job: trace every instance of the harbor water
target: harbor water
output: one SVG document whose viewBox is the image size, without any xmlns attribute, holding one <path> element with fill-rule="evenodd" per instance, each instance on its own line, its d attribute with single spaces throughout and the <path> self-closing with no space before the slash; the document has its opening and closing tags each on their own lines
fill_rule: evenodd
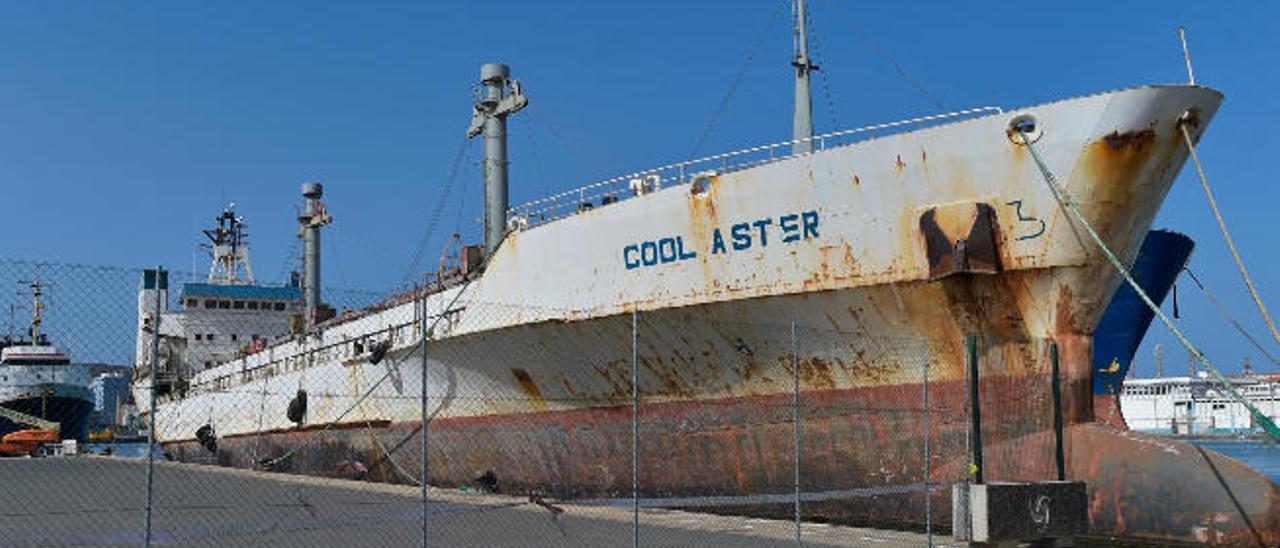
<svg viewBox="0 0 1280 548">
<path fill-rule="evenodd" d="M 1193 444 L 1222 454 L 1237 460 L 1258 470 L 1276 483 L 1280 483 L 1280 444 L 1264 440 L 1250 439 L 1203 439 L 1201 440 L 1188 440 Z"/>
</svg>

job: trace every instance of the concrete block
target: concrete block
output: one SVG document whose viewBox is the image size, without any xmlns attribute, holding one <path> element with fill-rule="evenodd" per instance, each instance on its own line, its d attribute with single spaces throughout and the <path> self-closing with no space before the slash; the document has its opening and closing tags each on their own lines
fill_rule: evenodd
<svg viewBox="0 0 1280 548">
<path fill-rule="evenodd" d="M 953 502 L 957 502 L 953 519 L 957 540 L 969 540 L 975 542 L 995 542 L 1065 537 L 1086 533 L 1088 524 L 1086 491 L 1084 482 L 995 482 L 983 484 L 956 486 L 953 490 Z M 968 513 L 963 507 L 967 497 Z"/>
</svg>

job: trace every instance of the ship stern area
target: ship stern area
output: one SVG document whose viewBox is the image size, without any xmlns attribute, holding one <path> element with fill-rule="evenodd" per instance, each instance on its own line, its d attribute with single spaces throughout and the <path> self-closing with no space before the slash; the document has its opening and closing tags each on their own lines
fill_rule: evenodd
<svg viewBox="0 0 1280 548">
<path fill-rule="evenodd" d="M 1046 327 L 1060 347 L 1064 392 L 1066 478 L 1088 483 L 1090 531 L 1096 534 L 1268 545 L 1280 545 L 1280 488 L 1260 472 L 1225 456 L 1186 443 L 1128 431 L 1116 405 L 1096 400 L 1091 390 L 1093 333 L 1112 294 L 1124 281 L 1062 203 L 1058 216 L 1048 223 L 1059 236 L 1048 256 L 1071 257 L 1078 266 L 1051 267 L 1042 279 L 1027 282 L 1032 286 L 1051 287 L 1056 298 Z M 1214 90 L 1190 86 L 1161 86 L 1115 93 L 1094 130 L 1095 134 L 1068 172 L 1057 172 L 1065 202 L 1073 203 L 1124 265 L 1133 265 L 1153 218 L 1189 154 L 1181 129 L 1185 126 L 1192 141 L 1196 143 L 1223 98 Z M 1002 452 L 998 443 L 987 450 L 996 458 L 987 462 L 988 469 L 1026 467 L 1016 452 Z M 1038 173 L 1036 184 L 1049 187 Z M 1001 463 L 1001 454 L 1014 459 Z"/>
</svg>

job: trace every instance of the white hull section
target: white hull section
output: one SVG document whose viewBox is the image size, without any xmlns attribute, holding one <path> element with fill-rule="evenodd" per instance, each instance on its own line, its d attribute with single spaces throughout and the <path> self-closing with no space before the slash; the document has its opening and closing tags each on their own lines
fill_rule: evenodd
<svg viewBox="0 0 1280 548">
<path fill-rule="evenodd" d="M 1089 241 L 1077 234 L 1039 175 L 1029 152 L 1006 134 L 1011 119 L 1033 115 L 1040 133 L 1035 147 L 1112 249 L 1131 261 L 1185 156 L 1174 124 L 1188 109 L 1200 120 L 1195 136 L 1214 114 L 1222 96 L 1209 89 L 1180 86 L 1140 88 L 1100 94 L 863 141 L 709 177 L 698 185 L 672 186 L 509 235 L 478 280 L 428 297 L 428 321 L 436 324 L 430 354 L 430 413 L 438 417 L 517 413 L 625 403 L 630 392 L 631 310 L 657 319 L 647 332 L 641 324 L 641 390 L 645 397 L 679 399 L 778 394 L 791 389 L 783 357 L 789 355 L 789 334 L 780 329 L 793 319 L 821 343 L 809 357 L 846 357 L 825 376 L 814 370 L 811 387 L 839 389 L 920 382 L 911 359 L 928 343 L 938 380 L 962 379 L 960 344 L 965 333 L 980 333 L 997 372 L 1028 374 L 1010 342 L 1054 339 L 1064 346 L 1065 369 L 1074 381 L 1088 381 L 1089 337 L 1118 280 Z M 307 424 L 417 421 L 420 415 L 417 304 L 409 301 L 329 326 L 195 375 L 186 395 L 160 400 L 156 426 L 162 442 L 192 439 L 197 428 L 211 423 L 221 437 L 294 428 L 283 412 L 299 388 L 308 392 Z M 934 209 L 944 233 L 965 233 L 970 219 L 961 214 L 983 203 L 994 209 L 998 275 L 964 274 L 933 282 L 920 217 Z M 368 350 L 385 339 L 394 347 L 382 364 L 368 365 Z M 754 349 L 747 359 L 737 347 L 740 338 Z M 356 399 L 377 383 L 376 391 L 360 405 Z"/>
</svg>

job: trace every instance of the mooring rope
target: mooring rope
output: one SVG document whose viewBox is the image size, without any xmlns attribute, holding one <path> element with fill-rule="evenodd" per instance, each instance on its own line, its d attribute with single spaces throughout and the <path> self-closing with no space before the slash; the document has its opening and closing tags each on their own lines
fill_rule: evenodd
<svg viewBox="0 0 1280 548">
<path fill-rule="evenodd" d="M 1193 272 L 1189 267 L 1184 270 L 1192 280 L 1208 299 L 1227 320 L 1238 331 L 1261 353 L 1270 361 L 1274 364 L 1280 365 L 1280 361 L 1271 355 L 1230 313 L 1216 298 Z"/>
<path fill-rule="evenodd" d="M 1151 299 L 1084 217 L 1066 191 L 1059 187 L 1056 179 L 1034 146 L 1025 127 L 1017 127 L 1017 131 L 1030 152 L 1045 182 L 1057 202 L 1072 215 L 1103 253 L 1109 262 L 1123 277 L 1131 287 L 1186 349 L 1194 357 L 1222 384 L 1223 389 L 1235 400 L 1245 406 L 1258 424 L 1277 441 L 1280 441 L 1280 430 L 1269 418 L 1248 402 L 1195 345 L 1186 337 Z"/>
<path fill-rule="evenodd" d="M 1186 143 L 1200 182 L 1210 206 L 1238 269 L 1258 309 L 1276 341 L 1280 344 L 1280 335 L 1260 297 L 1251 279 L 1229 232 L 1219 209 L 1201 165 L 1196 150 L 1187 130 L 1185 124 L 1179 123 L 1179 128 Z"/>
</svg>

